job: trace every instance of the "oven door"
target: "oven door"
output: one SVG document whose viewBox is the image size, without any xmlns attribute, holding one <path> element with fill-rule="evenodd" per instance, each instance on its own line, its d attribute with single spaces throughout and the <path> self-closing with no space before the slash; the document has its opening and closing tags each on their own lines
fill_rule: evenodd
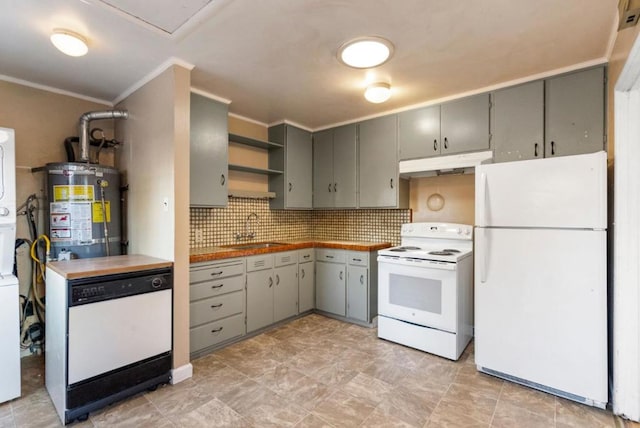
<svg viewBox="0 0 640 428">
<path fill-rule="evenodd" d="M 378 263 L 378 311 L 380 315 L 420 325 L 455 333 L 456 329 L 457 309 L 457 282 L 456 265 L 452 263 L 431 262 L 420 260 L 406 260 L 394 257 L 378 256 Z"/>
</svg>

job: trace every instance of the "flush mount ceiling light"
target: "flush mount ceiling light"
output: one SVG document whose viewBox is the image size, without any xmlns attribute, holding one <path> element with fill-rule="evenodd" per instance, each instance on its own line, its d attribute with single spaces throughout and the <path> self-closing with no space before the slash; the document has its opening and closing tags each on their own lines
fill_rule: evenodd
<svg viewBox="0 0 640 428">
<path fill-rule="evenodd" d="M 69 30 L 63 29 L 54 29 L 50 37 L 51 41 L 56 48 L 67 55 L 77 57 L 85 55 L 88 51 L 88 47 L 86 39 L 79 34 Z"/>
<path fill-rule="evenodd" d="M 392 43 L 385 39 L 380 37 L 360 37 L 347 42 L 340 47 L 337 54 L 338 60 L 350 67 L 362 69 L 375 67 L 384 63 L 390 58 L 393 53 L 393 47 Z"/>
<path fill-rule="evenodd" d="M 391 88 L 389 84 L 384 82 L 377 82 L 369 85 L 366 89 L 364 95 L 367 100 L 372 103 L 381 103 L 386 101 L 390 98 L 391 94 Z"/>
</svg>

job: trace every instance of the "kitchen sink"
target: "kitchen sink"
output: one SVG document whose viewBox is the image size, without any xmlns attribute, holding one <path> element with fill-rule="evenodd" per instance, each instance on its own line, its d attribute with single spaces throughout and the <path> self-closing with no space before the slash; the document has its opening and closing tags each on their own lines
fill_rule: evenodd
<svg viewBox="0 0 640 428">
<path fill-rule="evenodd" d="M 269 248 L 287 245 L 286 243 L 274 242 L 264 242 L 262 243 L 251 243 L 234 245 L 230 245 L 229 248 L 236 249 L 258 249 Z"/>
</svg>

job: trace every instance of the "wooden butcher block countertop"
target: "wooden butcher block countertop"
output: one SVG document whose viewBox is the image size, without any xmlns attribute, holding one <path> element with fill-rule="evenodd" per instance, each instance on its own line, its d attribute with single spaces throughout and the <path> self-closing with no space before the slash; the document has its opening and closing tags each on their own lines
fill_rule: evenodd
<svg viewBox="0 0 640 428">
<path fill-rule="evenodd" d="M 121 255 L 115 256 L 79 259 L 51 262 L 47 264 L 47 267 L 67 279 L 72 279 L 126 273 L 160 268 L 171 267 L 173 263 L 162 259 L 141 255 Z"/>
<path fill-rule="evenodd" d="M 257 245 L 261 244 L 260 242 L 252 243 L 246 243 L 217 247 L 209 247 L 190 250 L 190 263 L 194 263 L 224 259 L 229 258 L 242 257 L 277 252 L 294 250 L 306 248 L 324 248 L 341 249 L 355 251 L 375 251 L 392 246 L 389 242 L 382 242 L 350 241 L 326 240 L 328 241 L 314 240 L 284 241 L 276 240 L 277 245 L 272 245 L 266 248 L 240 248 L 244 245 Z"/>
</svg>

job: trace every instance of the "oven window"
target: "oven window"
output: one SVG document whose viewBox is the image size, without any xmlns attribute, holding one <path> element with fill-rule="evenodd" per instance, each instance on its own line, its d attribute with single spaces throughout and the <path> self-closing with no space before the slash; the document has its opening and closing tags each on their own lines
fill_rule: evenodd
<svg viewBox="0 0 640 428">
<path fill-rule="evenodd" d="M 442 281 L 433 279 L 401 275 L 397 274 L 390 274 L 389 283 L 389 299 L 391 304 L 436 314 L 442 314 Z"/>
</svg>

